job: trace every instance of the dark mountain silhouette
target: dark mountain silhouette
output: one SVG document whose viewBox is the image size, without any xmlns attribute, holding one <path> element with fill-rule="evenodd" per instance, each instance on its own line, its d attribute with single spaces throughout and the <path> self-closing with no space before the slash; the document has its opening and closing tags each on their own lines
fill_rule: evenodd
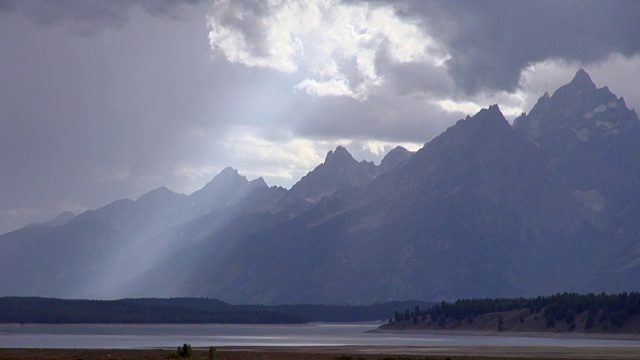
<svg viewBox="0 0 640 360">
<path fill-rule="evenodd" d="M 597 88 L 582 69 L 572 81 L 551 95 L 545 94 L 528 114 L 520 115 L 511 127 L 496 104 L 460 121 L 413 154 L 399 147 L 389 152 L 380 165 L 356 160 L 341 146 L 327 154 L 326 160 L 289 189 L 267 187 L 262 178 L 251 182 L 228 167 L 202 189 L 188 196 L 160 188 L 134 200 L 122 200 L 78 216 L 60 226 L 27 228 L 0 236 L 0 271 L 17 275 L 0 280 L 0 288 L 6 295 L 89 296 L 212 296 L 236 303 L 363 303 L 409 298 L 431 300 L 466 298 L 534 296 L 566 291 L 589 292 L 634 290 L 640 285 L 640 221 L 640 125 L 636 113 L 606 88 Z"/>
<path fill-rule="evenodd" d="M 514 121 L 514 129 L 522 130 L 528 138 L 538 145 L 546 154 L 554 171 L 558 172 L 566 183 L 575 190 L 584 191 L 594 190 L 600 193 L 609 191 L 611 187 L 625 187 L 634 182 L 633 176 L 638 174 L 640 160 L 638 156 L 640 147 L 637 140 L 640 135 L 640 124 L 636 113 L 626 107 L 624 99 L 612 94 L 607 87 L 598 89 L 584 70 L 580 70 L 569 84 L 561 87 L 551 97 L 547 94 L 540 98 L 529 114 L 523 114 Z"/>
<path fill-rule="evenodd" d="M 358 162 L 344 147 L 339 146 L 334 150 L 328 152 L 324 162 L 304 176 L 290 189 L 277 206 L 277 211 L 288 218 L 292 218 L 308 210 L 319 203 L 335 197 L 343 196 L 371 182 L 379 175 L 405 161 L 412 154 L 400 146 L 389 152 L 383 159 L 379 167 L 372 162 L 362 161 Z"/>
<path fill-rule="evenodd" d="M 614 250 L 603 254 L 609 254 L 612 265 L 599 282 L 606 282 L 614 290 L 622 291 L 640 286 L 640 280 L 637 275 L 640 265 L 640 180 L 640 124 L 636 112 L 627 108 L 624 99 L 612 94 L 607 87 L 597 88 L 585 71 L 581 69 L 570 83 L 560 88 L 550 97 L 546 93 L 537 103 L 529 114 L 524 114 L 515 120 L 514 128 L 523 132 L 533 141 L 537 143 L 548 158 L 549 165 L 568 187 L 574 197 L 582 206 L 583 215 L 604 233 L 607 248 Z"/>
<path fill-rule="evenodd" d="M 582 287 L 591 277 L 592 263 L 584 261 L 584 256 L 595 254 L 599 245 L 597 228 L 579 216 L 578 205 L 547 166 L 546 158 L 539 148 L 520 133 L 513 131 L 496 105 L 456 124 L 416 153 L 405 165 L 385 173 L 357 191 L 325 203 L 290 220 L 243 238 L 225 255 L 205 278 L 213 286 L 207 289 L 232 301 L 301 302 L 377 301 L 392 298 L 446 298 L 550 292 L 560 289 Z M 207 288 L 201 284 L 190 291 Z M 573 268 L 567 269 L 566 262 L 572 262 Z"/>
<path fill-rule="evenodd" d="M 299 180 L 290 190 L 290 195 L 300 198 L 310 203 L 316 203 L 324 198 L 329 198 L 337 191 L 350 189 L 365 185 L 371 182 L 380 172 L 377 166 L 371 162 L 364 161 L 360 162 L 356 161 L 344 147 L 339 146 L 333 151 L 329 151 L 324 162 Z"/>
</svg>

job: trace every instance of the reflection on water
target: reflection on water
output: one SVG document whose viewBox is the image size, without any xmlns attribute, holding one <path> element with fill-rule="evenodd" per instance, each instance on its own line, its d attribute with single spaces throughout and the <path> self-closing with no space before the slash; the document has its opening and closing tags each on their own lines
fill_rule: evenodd
<svg viewBox="0 0 640 360">
<path fill-rule="evenodd" d="M 0 324 L 0 347 L 35 348 L 139 348 L 174 347 L 180 344 L 188 343 L 195 347 L 218 346 L 344 346 L 348 345 L 363 346 L 475 346 L 479 345 L 500 346 L 567 346 L 571 347 L 596 346 L 629 346 L 640 347 L 640 340 L 567 339 L 557 338 L 539 338 L 519 336 L 482 336 L 381 333 L 367 333 L 367 331 L 375 329 L 378 325 L 344 324 L 271 325 L 167 324 L 121 325 L 55 325 L 29 324 L 22 326 L 14 324 Z"/>
</svg>

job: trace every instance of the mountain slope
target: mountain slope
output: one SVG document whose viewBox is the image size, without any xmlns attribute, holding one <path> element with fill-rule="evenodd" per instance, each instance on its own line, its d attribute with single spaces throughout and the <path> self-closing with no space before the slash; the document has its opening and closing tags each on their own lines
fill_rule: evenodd
<svg viewBox="0 0 640 360">
<path fill-rule="evenodd" d="M 96 278 L 108 264 L 108 260 L 103 256 L 118 250 L 123 245 L 120 241 L 120 234 L 109 226 L 97 221 L 82 220 L 55 227 L 28 227 L 0 236 L 0 274 L 0 294 L 17 296 L 47 294 L 51 296 L 70 297 L 78 295 L 78 284 L 91 285 L 92 279 Z"/>
<path fill-rule="evenodd" d="M 267 186 L 261 178 L 250 182 L 234 170 L 229 168 L 224 170 L 202 189 L 189 196 L 175 193 L 164 187 L 153 190 L 141 196 L 137 200 L 121 199 L 99 209 L 87 211 L 70 220 L 55 226 L 35 226 L 25 228 L 0 236 L 0 273 L 13 275 L 0 278 L 0 295 L 27 295 L 94 298 L 113 297 L 115 291 L 145 270 L 163 256 L 166 246 L 179 238 L 168 239 L 165 243 L 152 242 L 153 239 L 175 226 L 216 210 L 225 208 L 241 200 L 253 191 Z"/>
<path fill-rule="evenodd" d="M 585 191 L 594 189 L 605 196 L 613 190 L 631 184 L 640 169 L 640 145 L 637 141 L 640 135 L 640 124 L 636 113 L 626 107 L 624 99 L 612 94 L 606 86 L 598 89 L 584 70 L 579 70 L 569 84 L 561 87 L 551 97 L 547 94 L 540 98 L 529 114 L 524 114 L 515 119 L 513 127 L 522 131 L 546 153 L 554 170 L 560 173 L 565 181 L 574 189 Z"/>
<path fill-rule="evenodd" d="M 344 147 L 339 146 L 333 151 L 329 151 L 324 162 L 299 180 L 289 191 L 289 195 L 301 198 L 310 203 L 316 203 L 324 198 L 330 197 L 338 190 L 346 190 L 361 186 L 370 183 L 375 177 L 379 175 L 380 171 L 373 163 L 364 161 L 360 162 L 356 161 Z"/>
<path fill-rule="evenodd" d="M 403 147 L 397 146 L 386 154 L 382 160 L 379 166 L 382 172 L 386 172 L 406 162 L 413 154 L 413 152 L 409 151 Z"/>
<path fill-rule="evenodd" d="M 511 128 L 495 105 L 470 118 L 462 120 L 422 148 L 403 166 L 382 175 L 358 191 L 322 204 L 293 219 L 242 239 L 227 255 L 218 258 L 212 274 L 208 276 L 211 293 L 232 301 L 289 302 L 339 302 L 378 301 L 397 298 L 426 298 L 431 299 L 547 292 L 585 285 L 572 279 L 589 277 L 590 265 L 580 260 L 585 252 L 592 253 L 597 246 L 597 236 L 597 229 L 579 216 L 577 204 L 548 170 L 544 156 L 535 145 Z M 576 267 L 569 272 L 563 271 L 567 260 L 576 261 Z"/>
<path fill-rule="evenodd" d="M 198 244 L 184 250 L 196 260 L 189 271 L 171 279 L 181 284 L 176 293 L 201 296 L 217 296 L 233 302 L 289 303 L 294 302 L 368 302 L 402 298 L 451 299 L 462 297 L 541 295 L 561 291 L 600 291 L 632 288 L 638 282 L 633 271 L 640 263 L 637 238 L 633 231 L 639 202 L 634 201 L 638 179 L 636 146 L 640 141 L 637 131 L 637 115 L 606 89 L 597 89 L 586 73 L 578 72 L 575 79 L 552 96 L 544 95 L 530 114 L 519 117 L 512 128 L 495 105 L 457 123 L 413 155 L 400 148 L 390 152 L 380 166 L 354 160 L 343 147 L 329 153 L 325 162 L 303 178 L 271 210 L 238 216 L 199 238 Z M 594 216 L 600 197 L 608 191 L 623 195 L 606 200 L 628 214 L 612 211 L 608 217 Z M 615 221 L 625 221 L 632 231 L 621 240 L 616 240 Z M 589 164 L 597 164 L 595 174 Z"/>
<path fill-rule="evenodd" d="M 61 213 L 53 219 L 49 221 L 37 224 L 32 224 L 35 226 L 45 226 L 49 227 L 54 226 L 59 226 L 64 224 L 76 217 L 77 216 L 73 213 L 68 211 L 64 211 Z"/>
<path fill-rule="evenodd" d="M 86 296 L 208 296 L 236 303 L 359 303 L 411 298 L 433 300 L 479 297 L 519 297 L 570 291 L 626 291 L 640 286 L 640 127 L 637 114 L 606 88 L 597 88 L 585 71 L 579 71 L 572 82 L 541 98 L 529 114 L 523 114 L 510 126 L 496 105 L 461 120 L 413 154 L 399 147 L 391 151 L 379 165 L 354 159 L 342 146 L 327 154 L 326 160 L 288 190 L 267 186 L 261 178 L 250 182 L 233 169 L 225 169 L 202 189 L 188 196 L 160 188 L 134 200 L 120 200 L 98 210 L 86 212 L 59 226 L 26 228 L 0 237 L 0 271 L 17 275 L 0 280 L 0 290 L 13 295 Z"/>
<path fill-rule="evenodd" d="M 238 170 L 228 167 L 223 170 L 201 189 L 191 194 L 189 198 L 196 205 L 196 213 L 200 215 L 208 213 L 217 207 L 232 204 L 243 198 L 256 189 L 268 186 L 263 179 L 259 178 L 249 182 L 245 177 L 238 174 Z"/>
<path fill-rule="evenodd" d="M 164 260 L 143 275 L 138 282 L 143 285 L 130 286 L 143 291 L 132 295 L 176 296 L 185 293 L 207 296 L 215 292 L 218 284 L 209 280 L 218 265 L 211 266 L 225 260 L 228 250 L 235 248 L 243 238 L 271 228 L 298 216 L 318 205 L 312 202 L 325 203 L 335 198 L 339 198 L 356 190 L 363 185 L 369 183 L 383 171 L 372 163 L 355 161 L 345 148 L 340 146 L 328 153 L 325 162 L 311 171 L 288 191 L 281 188 L 270 188 L 263 191 L 255 191 L 223 214 L 212 214 L 190 222 L 162 235 L 163 238 L 179 236 L 182 240 L 173 248 L 172 253 L 184 253 L 192 260 L 187 264 L 179 264 L 168 270 L 163 266 Z M 383 160 L 392 167 L 402 163 L 411 153 L 402 148 L 390 152 Z M 388 159 L 394 152 L 398 154 L 395 159 Z M 166 283 L 177 284 L 167 289 Z M 218 221 L 213 221 L 210 217 L 216 217 Z M 153 241 L 164 242 L 160 238 Z M 269 200 L 264 202 L 265 197 Z"/>
<path fill-rule="evenodd" d="M 640 122 L 635 111 L 627 108 L 624 100 L 611 93 L 607 87 L 597 88 L 585 70 L 579 70 L 572 81 L 559 89 L 550 97 L 546 93 L 537 103 L 529 114 L 524 114 L 515 120 L 513 127 L 538 144 L 547 157 L 549 165 L 566 183 L 575 199 L 581 203 L 583 215 L 606 234 L 607 248 L 612 251 L 602 254 L 610 257 L 609 261 L 614 273 L 606 272 L 600 281 L 609 283 L 613 290 L 626 291 L 631 283 L 640 287 L 640 281 L 636 275 L 640 267 L 640 221 Z"/>
</svg>

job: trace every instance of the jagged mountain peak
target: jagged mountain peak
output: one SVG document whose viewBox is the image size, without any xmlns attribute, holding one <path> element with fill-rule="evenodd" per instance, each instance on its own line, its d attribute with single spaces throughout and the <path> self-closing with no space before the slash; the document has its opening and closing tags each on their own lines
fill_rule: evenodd
<svg viewBox="0 0 640 360">
<path fill-rule="evenodd" d="M 265 180 L 261 177 L 258 178 L 253 180 L 249 182 L 249 187 L 252 189 L 264 187 L 268 187 L 267 182 L 266 184 Z"/>
<path fill-rule="evenodd" d="M 610 91 L 608 87 L 597 88 L 586 71 L 580 68 L 571 82 L 557 89 L 550 98 L 546 95 L 540 98 L 528 115 L 524 114 L 518 117 L 514 122 L 513 127 L 524 131 L 527 136 L 537 143 L 548 134 L 564 132 L 582 142 L 587 142 L 595 139 L 612 138 L 632 128 L 637 126 L 637 116 L 627 108 L 624 99 L 618 97 Z M 568 142 L 567 138 L 560 142 Z"/>
<path fill-rule="evenodd" d="M 488 116 L 486 115 L 496 116 L 504 119 L 504 116 L 501 111 L 498 104 L 493 104 L 486 108 L 481 109 L 474 117 L 478 116 L 479 115 L 483 115 Z"/>
<path fill-rule="evenodd" d="M 238 170 L 231 167 L 226 167 L 216 175 L 202 188 L 194 192 L 189 196 L 197 196 L 200 194 L 212 191 L 218 191 L 216 189 L 222 186 L 228 186 L 234 184 L 241 185 L 245 185 L 249 183 L 246 177 L 239 174 Z"/>
<path fill-rule="evenodd" d="M 151 208 L 156 207 L 165 207 L 173 205 L 177 202 L 182 198 L 186 197 L 186 195 L 176 193 L 164 186 L 162 186 L 146 193 L 140 196 L 136 201 L 139 206 Z"/>
<path fill-rule="evenodd" d="M 484 108 L 480 109 L 477 113 L 472 116 L 468 115 L 463 119 L 459 120 L 464 122 L 469 121 L 473 122 L 478 121 L 484 121 L 487 119 L 504 119 L 504 116 L 501 111 L 498 104 L 492 104 L 488 108 Z"/>
<path fill-rule="evenodd" d="M 511 127 L 502 113 L 498 105 L 494 104 L 487 108 L 483 108 L 473 116 L 468 115 L 463 119 L 458 120 L 455 125 L 451 127 L 444 133 L 439 136 L 441 136 L 448 132 L 454 132 L 463 129 L 468 129 L 471 131 L 484 131 L 482 132 L 498 130 L 499 131 Z"/>
<path fill-rule="evenodd" d="M 216 184 L 224 182 L 235 182 L 248 183 L 246 177 L 239 174 L 238 170 L 231 167 L 227 167 L 219 173 L 208 183 L 207 183 L 203 189 L 205 189 Z"/>
<path fill-rule="evenodd" d="M 140 196 L 137 200 L 137 201 L 144 200 L 150 198 L 166 197 L 167 196 L 175 195 L 176 193 L 172 191 L 165 186 L 161 186 L 146 193 Z"/>
<path fill-rule="evenodd" d="M 401 146 L 398 146 L 388 152 L 382 160 L 380 164 L 380 167 L 384 173 L 385 172 L 407 161 L 414 153 Z"/>
<path fill-rule="evenodd" d="M 441 134 L 429 142 L 414 155 L 410 160 L 411 168 L 416 169 L 445 166 L 451 162 L 454 157 L 466 158 L 472 155 L 486 151 L 493 144 L 500 143 L 509 138 L 512 132 L 511 126 L 500 110 L 498 105 L 492 105 L 488 108 L 482 109 L 474 115 L 461 119 Z"/>
<path fill-rule="evenodd" d="M 584 98 L 588 98 L 595 97 L 599 98 L 608 97 L 616 97 L 609 90 L 607 87 L 605 87 L 598 89 L 588 73 L 583 69 L 579 69 L 570 82 L 556 90 L 551 97 L 555 104 L 561 102 L 570 105 Z"/>
<path fill-rule="evenodd" d="M 493 131 L 500 132 L 511 128 L 510 126 L 497 104 L 495 104 L 485 108 L 481 109 L 478 113 L 461 121 L 468 127 L 472 128 L 474 130 Z"/>
<path fill-rule="evenodd" d="M 401 146 L 396 146 L 396 147 L 390 150 L 385 156 L 385 157 L 390 156 L 394 156 L 394 154 L 402 154 L 411 153 L 410 151 L 405 148 Z"/>
<path fill-rule="evenodd" d="M 328 152 L 325 161 L 300 179 L 290 190 L 290 196 L 301 198 L 310 203 L 314 203 L 326 197 L 331 197 L 339 190 L 343 191 L 369 183 L 379 174 L 380 170 L 371 162 L 364 161 L 360 162 L 354 159 L 350 153 L 343 146 L 339 146 L 334 150 Z"/>
<path fill-rule="evenodd" d="M 229 167 L 224 168 L 216 177 L 239 176 L 238 170 L 233 168 L 229 166 Z"/>
<path fill-rule="evenodd" d="M 569 85 L 581 87 L 586 88 L 590 88 L 595 89 L 596 87 L 595 83 L 592 80 L 589 74 L 582 68 L 580 68 L 576 73 L 573 78 L 569 84 Z"/>
<path fill-rule="evenodd" d="M 326 156 L 324 163 L 328 164 L 336 162 L 357 162 L 347 150 L 347 149 L 342 146 L 337 146 L 335 150 L 329 151 Z"/>
<path fill-rule="evenodd" d="M 587 193 L 604 199 L 609 192 L 613 193 L 612 179 L 620 180 L 630 177 L 637 165 L 635 158 L 640 150 L 637 145 L 640 137 L 640 124 L 636 113 L 628 109 L 623 98 L 619 98 L 606 87 L 597 88 L 586 71 L 580 69 L 571 82 L 558 88 L 550 98 L 541 97 L 528 115 L 522 115 L 514 121 L 513 128 L 522 132 L 545 152 L 551 166 L 561 174 L 569 186 L 582 194 Z"/>
<path fill-rule="evenodd" d="M 190 197 L 200 204 L 205 209 L 226 204 L 234 203 L 245 196 L 256 188 L 266 186 L 263 180 L 259 179 L 249 182 L 245 176 L 239 174 L 237 169 L 231 167 L 227 167 L 218 174 L 208 183 L 201 189 L 191 194 Z"/>
</svg>

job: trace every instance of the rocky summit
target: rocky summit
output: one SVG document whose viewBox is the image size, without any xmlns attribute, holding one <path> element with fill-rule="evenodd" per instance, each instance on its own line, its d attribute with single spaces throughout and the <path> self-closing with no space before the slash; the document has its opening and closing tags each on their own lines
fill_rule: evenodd
<svg viewBox="0 0 640 360">
<path fill-rule="evenodd" d="M 451 300 L 460 298 L 534 296 L 567 291 L 590 292 L 634 290 L 640 285 L 640 124 L 637 114 L 607 88 L 598 88 L 584 70 L 578 71 L 570 83 L 542 96 L 528 114 L 522 114 L 510 125 L 496 104 L 462 119 L 414 153 L 399 147 L 390 151 L 380 164 L 355 160 L 343 146 L 329 152 L 324 161 L 288 190 L 269 186 L 261 179 L 250 181 L 228 167 L 202 189 L 190 195 L 176 194 L 163 187 L 135 200 L 120 200 L 102 208 L 46 224 L 37 224 L 0 236 L 0 271 L 16 275 L 0 279 L 1 295 L 32 295 L 70 297 L 207 296 L 238 303 L 366 303 L 396 299 Z"/>
</svg>

